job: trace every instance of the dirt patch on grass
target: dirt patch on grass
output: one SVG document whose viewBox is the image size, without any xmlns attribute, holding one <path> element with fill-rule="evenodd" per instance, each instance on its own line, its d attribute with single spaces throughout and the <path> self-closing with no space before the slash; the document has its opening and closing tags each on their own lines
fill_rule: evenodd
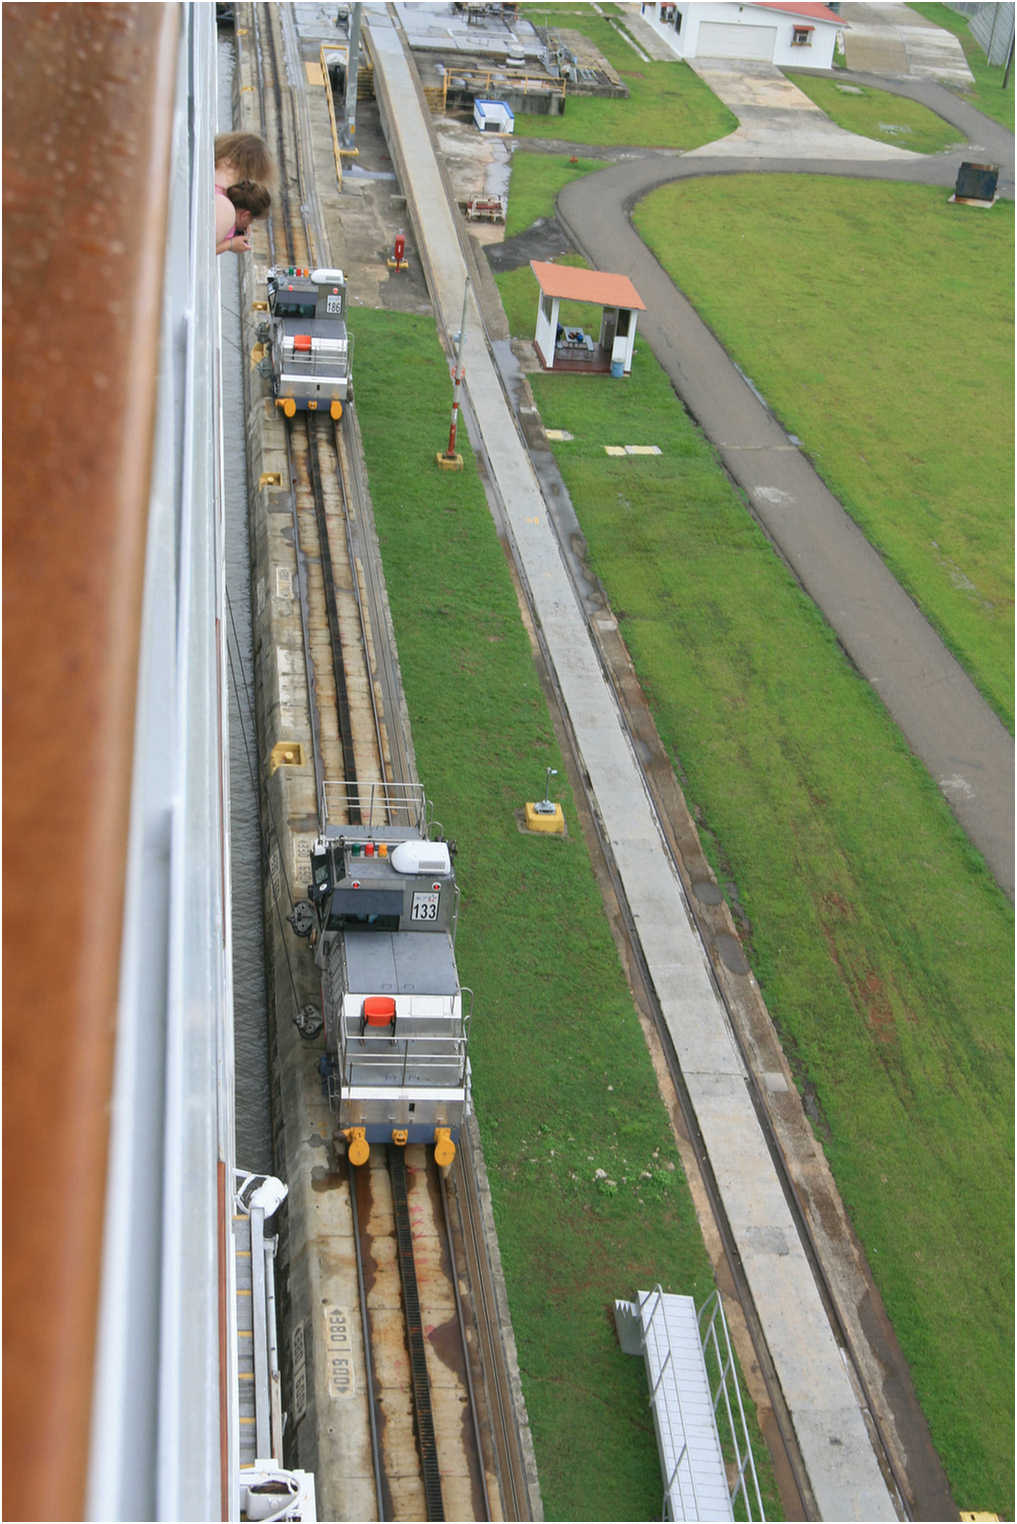
<svg viewBox="0 0 1017 1524">
<path fill-rule="evenodd" d="M 874 970 L 869 970 L 862 983 L 861 991 L 865 1004 L 865 1015 L 867 1024 L 877 1041 L 882 1044 L 893 1044 L 896 1040 L 896 1024 L 893 1010 L 887 995 L 884 982 Z"/>
<path fill-rule="evenodd" d="M 867 1027 L 881 1048 L 897 1048 L 896 1018 L 885 982 L 875 969 L 870 967 L 858 974 L 845 959 L 836 939 L 835 926 L 855 921 L 856 917 L 851 904 L 835 891 L 829 891 L 820 898 L 818 905 L 820 924 L 829 954 L 845 987 L 851 991 L 853 1003 L 863 1016 Z"/>
</svg>

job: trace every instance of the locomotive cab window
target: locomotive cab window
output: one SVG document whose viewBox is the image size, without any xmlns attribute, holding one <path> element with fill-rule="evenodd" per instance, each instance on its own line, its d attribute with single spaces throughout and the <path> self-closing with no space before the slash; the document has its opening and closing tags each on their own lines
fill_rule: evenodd
<svg viewBox="0 0 1017 1524">
<path fill-rule="evenodd" d="M 397 891 L 338 889 L 333 894 L 329 911 L 328 930 L 346 930 L 398 931 L 403 905 L 402 893 Z"/>
</svg>

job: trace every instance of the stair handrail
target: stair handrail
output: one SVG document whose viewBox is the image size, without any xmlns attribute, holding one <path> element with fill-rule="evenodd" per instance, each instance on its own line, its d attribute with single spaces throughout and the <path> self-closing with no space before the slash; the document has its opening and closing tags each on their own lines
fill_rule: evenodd
<svg viewBox="0 0 1017 1524">
<path fill-rule="evenodd" d="M 716 1287 L 699 1308 L 697 1315 L 704 1357 L 706 1361 L 708 1343 L 712 1346 L 717 1363 L 718 1376 L 716 1389 L 711 1393 L 715 1415 L 719 1401 L 723 1397 L 737 1473 L 737 1481 L 731 1492 L 732 1511 L 736 1497 L 741 1491 L 748 1520 L 766 1521 L 729 1332 L 719 1292 Z M 749 1491 L 746 1473 L 751 1477 L 757 1512 L 753 1513 L 753 1501 Z M 731 1402 L 731 1386 L 734 1393 L 739 1423 L 735 1423 Z M 718 1326 L 723 1338 L 723 1353 L 718 1333 Z M 709 1309 L 709 1314 L 704 1332 L 703 1320 Z"/>
</svg>

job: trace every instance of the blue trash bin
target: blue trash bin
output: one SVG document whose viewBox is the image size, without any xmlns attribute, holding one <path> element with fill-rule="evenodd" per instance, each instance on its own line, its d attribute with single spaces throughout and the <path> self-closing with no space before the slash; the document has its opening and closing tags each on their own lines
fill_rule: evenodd
<svg viewBox="0 0 1017 1524">
<path fill-rule="evenodd" d="M 611 377 L 620 378 L 624 376 L 624 361 L 614 360 L 611 364 Z"/>
</svg>

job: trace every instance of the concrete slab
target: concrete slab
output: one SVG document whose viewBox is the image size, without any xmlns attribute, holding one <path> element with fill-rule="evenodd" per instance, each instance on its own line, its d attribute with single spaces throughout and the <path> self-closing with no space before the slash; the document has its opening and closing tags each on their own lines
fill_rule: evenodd
<svg viewBox="0 0 1017 1524">
<path fill-rule="evenodd" d="M 894 77 L 907 76 L 939 80 L 958 88 L 964 88 L 974 82 L 960 42 L 954 34 L 938 26 L 907 5 L 894 3 L 872 4 L 854 1 L 842 11 L 847 25 L 844 33 L 846 65 L 850 70 Z"/>
<path fill-rule="evenodd" d="M 404 1 L 393 6 L 410 46 L 414 51 L 438 53 L 447 52 L 453 59 L 459 55 L 486 55 L 493 61 L 502 61 L 508 53 L 521 54 L 532 61 L 543 57 L 544 46 L 531 23 L 521 15 L 511 19 L 490 17 L 478 24 L 470 24 L 465 14 L 454 12 L 450 4 L 418 0 Z"/>
<path fill-rule="evenodd" d="M 740 121 L 738 129 L 728 137 L 685 154 L 687 158 L 732 155 L 778 158 L 899 161 L 904 162 L 919 160 L 924 156 L 848 132 L 837 126 L 773 64 L 716 59 L 691 59 L 688 64 Z"/>
</svg>

